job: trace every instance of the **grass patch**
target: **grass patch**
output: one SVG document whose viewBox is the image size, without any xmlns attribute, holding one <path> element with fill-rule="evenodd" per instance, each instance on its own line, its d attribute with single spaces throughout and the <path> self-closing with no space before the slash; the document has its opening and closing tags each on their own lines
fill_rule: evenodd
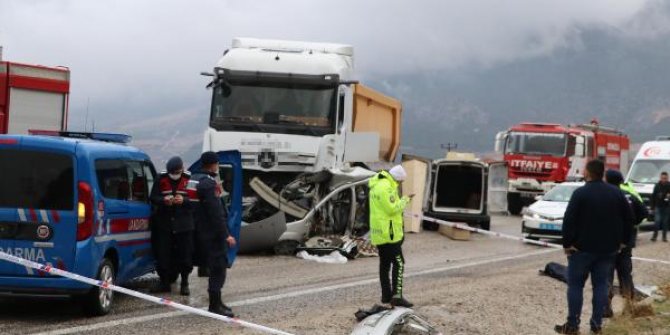
<svg viewBox="0 0 670 335">
<path fill-rule="evenodd" d="M 666 299 L 663 303 L 653 303 L 654 316 L 632 318 L 631 314 L 626 314 L 615 317 L 611 322 L 609 322 L 603 330 L 603 334 L 610 335 L 670 335 L 670 299 Z M 670 284 L 660 287 L 666 297 L 670 297 Z"/>
</svg>

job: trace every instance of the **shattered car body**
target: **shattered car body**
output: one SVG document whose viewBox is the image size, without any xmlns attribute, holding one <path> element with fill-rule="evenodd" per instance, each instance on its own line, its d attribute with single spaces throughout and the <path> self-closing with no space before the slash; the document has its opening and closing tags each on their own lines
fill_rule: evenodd
<svg viewBox="0 0 670 335">
<path fill-rule="evenodd" d="M 356 325 L 351 335 L 407 335 L 411 334 L 438 335 L 442 334 L 425 320 L 419 316 L 411 309 L 399 307 L 382 311 L 369 316 Z"/>
</svg>

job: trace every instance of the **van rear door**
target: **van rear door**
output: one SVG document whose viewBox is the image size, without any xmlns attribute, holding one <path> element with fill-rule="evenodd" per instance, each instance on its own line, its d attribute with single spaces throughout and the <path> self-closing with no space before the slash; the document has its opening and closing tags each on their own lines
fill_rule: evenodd
<svg viewBox="0 0 670 335">
<path fill-rule="evenodd" d="M 502 213 L 507 211 L 508 176 L 507 163 L 503 161 L 504 162 L 497 162 L 489 163 L 488 188 L 488 206 L 489 212 Z"/>
<path fill-rule="evenodd" d="M 0 176 L 4 176 L 0 193 L 0 246 L 2 250 L 16 256 L 63 269 L 71 269 L 74 258 L 76 243 L 75 239 L 77 219 L 75 200 L 76 161 L 71 151 L 58 149 L 58 145 L 47 148 L 24 141 L 15 145 L 2 147 L 0 151 Z M 29 268 L 0 264 L 0 276 L 43 276 L 44 274 Z"/>
</svg>

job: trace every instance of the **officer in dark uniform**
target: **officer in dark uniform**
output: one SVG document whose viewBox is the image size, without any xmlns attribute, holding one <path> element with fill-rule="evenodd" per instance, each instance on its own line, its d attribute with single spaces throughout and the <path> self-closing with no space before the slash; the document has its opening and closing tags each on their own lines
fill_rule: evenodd
<svg viewBox="0 0 670 335">
<path fill-rule="evenodd" d="M 221 301 L 221 291 L 225 281 L 228 266 L 227 253 L 228 247 L 234 247 L 236 243 L 235 238 L 229 234 L 224 206 L 221 200 L 222 188 L 215 179 L 219 172 L 219 159 L 216 153 L 210 151 L 201 154 L 202 170 L 193 175 L 190 188 L 194 188 L 197 199 L 195 199 L 195 220 L 198 227 L 197 240 L 202 247 L 202 262 L 208 266 L 209 272 L 209 282 L 208 286 L 209 300 L 209 311 L 230 317 L 234 316 L 232 310 Z"/>
<path fill-rule="evenodd" d="M 171 283 L 181 274 L 181 287 L 180 294 L 186 296 L 190 294 L 188 277 L 192 270 L 193 248 L 194 239 L 193 235 L 194 227 L 192 205 L 188 196 L 187 187 L 190 177 L 184 170 L 182 158 L 174 157 L 167 162 L 166 168 L 167 172 L 162 173 L 152 187 L 151 200 L 154 207 L 154 213 L 152 219 L 152 245 L 158 273 L 160 277 L 160 284 L 151 291 L 155 293 L 171 292 Z"/>
</svg>

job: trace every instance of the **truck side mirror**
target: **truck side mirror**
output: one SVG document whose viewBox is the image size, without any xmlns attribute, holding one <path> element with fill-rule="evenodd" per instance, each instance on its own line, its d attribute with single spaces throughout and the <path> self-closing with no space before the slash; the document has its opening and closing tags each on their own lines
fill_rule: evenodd
<svg viewBox="0 0 670 335">
<path fill-rule="evenodd" d="M 505 145 L 508 135 L 507 131 L 503 131 L 498 133 L 497 134 L 495 140 L 495 149 L 494 149 L 496 153 L 503 153 L 505 149 Z"/>
</svg>

